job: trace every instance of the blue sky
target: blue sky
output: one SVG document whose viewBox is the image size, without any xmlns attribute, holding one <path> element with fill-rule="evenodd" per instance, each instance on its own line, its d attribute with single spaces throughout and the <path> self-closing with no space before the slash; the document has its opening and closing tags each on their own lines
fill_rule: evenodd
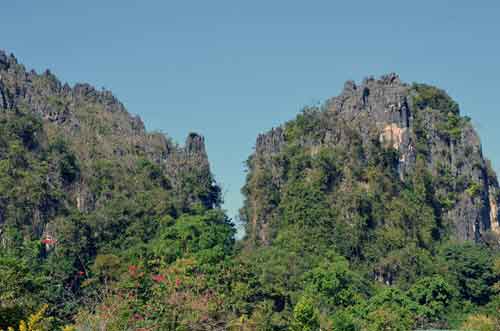
<svg viewBox="0 0 500 331">
<path fill-rule="evenodd" d="M 89 0 L 83 1 L 52 0 L 0 1 L 0 48 L 12 52 L 28 67 L 41 71 L 48 68 L 64 81 L 89 83 L 112 90 L 131 112 L 142 117 L 148 129 L 163 131 L 180 143 L 192 130 L 205 135 L 213 171 L 224 190 L 227 210 L 230 216 L 235 215 L 243 200 L 239 192 L 244 182 L 244 162 L 252 151 L 257 134 L 294 117 L 303 106 L 320 102 L 339 93 L 346 79 L 361 80 L 366 76 L 397 72 L 403 80 L 435 84 L 445 89 L 460 103 L 463 113 L 471 117 L 482 138 L 485 153 L 500 170 L 500 18 L 500 1 L 429 0 L 411 1 L 301 1 L 286 0 L 218 1 Z"/>
</svg>

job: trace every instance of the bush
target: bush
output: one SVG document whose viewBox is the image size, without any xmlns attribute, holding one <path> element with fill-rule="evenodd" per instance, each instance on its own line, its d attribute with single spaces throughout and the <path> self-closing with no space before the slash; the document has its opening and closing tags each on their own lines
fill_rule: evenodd
<svg viewBox="0 0 500 331">
<path fill-rule="evenodd" d="M 455 115 L 459 115 L 459 107 L 457 103 L 451 99 L 448 94 L 444 91 L 435 87 L 429 85 L 423 84 L 413 84 L 413 89 L 416 93 L 413 100 L 415 106 L 421 109 L 430 108 L 444 112 L 445 114 L 450 113 Z"/>
<path fill-rule="evenodd" d="M 497 331 L 495 320 L 491 317 L 486 315 L 478 314 L 476 315 L 472 315 L 468 317 L 466 321 L 462 324 L 461 330 L 468 331 Z"/>
<path fill-rule="evenodd" d="M 490 298 L 492 287 L 494 281 L 493 266 L 493 260 L 491 255 L 485 247 L 472 243 L 453 243 L 445 246 L 442 250 L 440 254 L 444 260 L 448 270 L 447 274 L 457 286 L 463 298 L 479 304 L 487 302 Z"/>
<path fill-rule="evenodd" d="M 293 312 L 293 316 L 290 328 L 290 331 L 319 331 L 320 327 L 319 322 L 319 318 L 318 313 L 314 305 L 313 301 L 309 298 L 303 296 L 296 305 Z"/>
<path fill-rule="evenodd" d="M 462 129 L 467 120 L 461 118 L 458 104 L 444 91 L 429 85 L 421 84 L 414 84 L 413 87 L 415 94 L 413 98 L 413 102 L 415 107 L 422 110 L 429 108 L 440 112 L 441 117 L 440 121 L 437 125 L 437 129 L 442 136 L 447 139 L 460 140 Z"/>
<path fill-rule="evenodd" d="M 435 276 L 422 278 L 415 283 L 409 291 L 409 296 L 419 304 L 426 307 L 428 311 L 427 319 L 434 321 L 438 320 L 446 314 L 446 308 L 450 305 L 457 294 L 456 289 L 447 282 L 442 276 L 437 275 Z"/>
</svg>

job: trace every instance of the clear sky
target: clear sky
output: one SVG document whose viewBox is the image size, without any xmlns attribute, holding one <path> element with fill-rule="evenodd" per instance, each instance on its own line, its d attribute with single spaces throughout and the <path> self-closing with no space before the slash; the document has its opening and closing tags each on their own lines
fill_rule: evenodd
<svg viewBox="0 0 500 331">
<path fill-rule="evenodd" d="M 294 117 L 303 106 L 317 103 L 339 93 L 346 79 L 362 80 L 365 76 L 396 72 L 405 80 L 435 84 L 445 89 L 461 104 L 462 112 L 471 117 L 482 138 L 485 153 L 493 162 L 496 169 L 500 168 L 500 1 L 496 0 L 334 1 L 253 0 L 249 1 L 93 0 L 78 1 L 58 0 L 0 1 L 0 48 L 13 53 L 28 67 L 41 71 L 48 68 L 62 80 L 72 83 L 79 81 L 112 90 L 131 112 L 142 117 L 148 129 L 162 131 L 182 143 L 190 130 L 205 135 L 212 168 L 225 193 L 226 207 L 230 216 L 235 215 L 242 202 L 240 191 L 245 175 L 243 164 L 252 150 L 257 134 Z"/>
</svg>

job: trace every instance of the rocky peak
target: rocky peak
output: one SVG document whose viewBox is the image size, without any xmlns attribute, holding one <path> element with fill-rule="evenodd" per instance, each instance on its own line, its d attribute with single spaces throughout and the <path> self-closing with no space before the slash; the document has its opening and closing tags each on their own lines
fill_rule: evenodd
<svg viewBox="0 0 500 331">
<path fill-rule="evenodd" d="M 284 141 L 284 132 L 283 128 L 279 127 L 278 128 L 274 128 L 270 130 L 267 134 L 259 134 L 257 138 L 256 149 L 257 153 L 269 154 L 273 154 L 279 152 L 280 148 Z"/>
<path fill-rule="evenodd" d="M 8 55 L 5 51 L 1 50 L 0 51 L 0 70 L 6 70 L 10 67 L 15 65 L 18 64 L 17 60 L 14 56 L 13 54 Z"/>
<path fill-rule="evenodd" d="M 462 240 L 480 240 L 487 231 L 495 231 L 500 234 L 498 219 L 498 187 L 493 179 L 487 176 L 487 166 L 478 136 L 468 119 L 460 116 L 458 105 L 442 90 L 423 84 L 405 84 L 394 72 L 379 78 L 367 77 L 359 85 L 352 81 L 347 81 L 340 95 L 327 101 L 321 111 L 301 114 L 303 124 L 294 121 L 258 136 L 254 153 L 249 159 L 250 176 L 246 187 L 247 203 L 243 211 L 248 219 L 250 235 L 264 242 L 269 242 L 269 220 L 279 218 L 277 209 L 271 206 L 265 212 L 255 211 L 272 197 L 258 195 L 261 191 L 252 189 L 253 177 L 260 173 L 270 174 L 269 182 L 279 193 L 286 178 L 286 168 L 276 160 L 290 141 L 290 133 L 293 133 L 295 143 L 312 153 L 319 148 L 350 148 L 357 144 L 364 154 L 357 157 L 362 164 L 371 158 L 370 151 L 374 145 L 379 143 L 388 148 L 397 151 L 399 179 L 404 182 L 414 173 L 418 159 L 422 160 L 432 175 L 439 181 L 446 179 L 446 187 L 438 187 L 437 193 L 447 204 L 442 216 L 445 222 L 450 224 L 452 237 Z M 298 137 L 296 130 L 301 124 L 302 130 Z M 353 134 L 360 139 L 352 140 Z"/>
<path fill-rule="evenodd" d="M 4 52 L 0 50 L 0 70 L 6 70 L 8 67 L 8 59 L 5 53 L 6 52 Z"/>
<path fill-rule="evenodd" d="M 198 153 L 204 154 L 206 153 L 205 148 L 205 146 L 204 137 L 196 133 L 190 133 L 186 139 L 185 145 L 185 149 L 188 154 L 200 154 Z"/>
<path fill-rule="evenodd" d="M 332 98 L 327 104 L 330 111 L 345 113 L 341 116 L 347 120 L 351 120 L 359 116 L 366 116 L 363 112 L 368 113 L 370 120 L 374 120 L 377 126 L 387 125 L 387 123 L 397 123 L 407 127 L 409 126 L 409 119 L 408 98 L 410 86 L 401 82 L 398 75 L 392 73 L 381 77 L 380 79 L 375 79 L 371 77 L 364 79 L 361 85 L 357 86 L 355 82 L 351 81 L 347 81 L 341 94 L 337 97 Z"/>
<path fill-rule="evenodd" d="M 80 164 L 92 164 L 101 158 L 132 170 L 141 159 L 148 159 L 164 168 L 169 183 L 176 190 L 184 195 L 184 202 L 189 206 L 200 201 L 200 197 L 191 192 L 184 192 L 187 180 L 193 186 L 197 180 L 207 191 L 216 189 L 212 177 L 203 137 L 195 133 L 189 134 L 183 147 L 177 146 L 161 133 L 148 133 L 140 117 L 130 114 L 119 100 L 109 90 L 99 90 L 87 83 L 76 83 L 72 88 L 68 83 L 63 83 L 48 70 L 39 75 L 33 70 L 27 72 L 23 65 L 18 65 L 15 57 L 0 51 L 0 114 L 14 110 L 35 115 L 42 120 L 43 130 L 62 137 L 76 154 Z M 82 211 L 89 212 L 96 208 L 98 198 L 88 185 L 93 179 L 90 173 L 94 169 L 82 169 L 80 183 L 68 189 L 68 195 L 74 195 L 77 208 Z M 203 196 L 204 201 L 210 208 L 218 197 L 216 191 L 212 200 Z M 183 200 L 179 195 L 178 201 Z"/>
</svg>

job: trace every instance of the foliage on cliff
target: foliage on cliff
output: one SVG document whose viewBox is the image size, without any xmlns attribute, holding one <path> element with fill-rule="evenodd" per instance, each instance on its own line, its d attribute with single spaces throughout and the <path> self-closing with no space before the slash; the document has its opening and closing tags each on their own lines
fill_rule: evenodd
<svg viewBox="0 0 500 331">
<path fill-rule="evenodd" d="M 493 205 L 498 202 L 498 182 L 492 168 L 482 157 L 476 137 L 467 119 L 460 117 L 458 105 L 442 91 L 426 85 L 404 86 L 392 75 L 380 82 L 370 79 L 362 88 L 348 82 L 343 95 L 320 108 L 308 108 L 292 121 L 259 138 L 255 154 L 250 157 L 243 219 L 247 221 L 247 239 L 235 241 L 235 229 L 220 207 L 221 193 L 210 171 L 202 136 L 190 134 L 182 148 L 161 134 L 146 132 L 139 118 L 131 116 L 109 91 L 98 91 L 86 84 L 62 85 L 53 74 L 29 72 L 12 57 L 0 52 L 0 329 L 9 330 L 310 330 L 407 330 L 426 327 L 494 328 L 500 315 L 500 258 L 495 235 Z"/>
<path fill-rule="evenodd" d="M 186 254 L 208 266 L 232 250 L 234 228 L 220 209 L 221 195 L 210 171 L 203 138 L 195 133 L 189 135 L 183 148 L 162 135 L 145 131 L 140 119 L 130 116 L 120 103 L 108 91 L 98 91 L 86 84 L 78 84 L 73 87 L 61 84 L 50 72 L 40 74 L 29 72 L 12 57 L 0 52 L 0 329 L 17 324 L 45 304 L 54 327 L 70 321 L 83 306 L 100 302 L 111 283 L 118 281 L 127 265 L 144 263 L 151 273 L 172 263 Z"/>
<path fill-rule="evenodd" d="M 324 328 L 338 330 L 376 330 L 458 326 L 462 318 L 472 311 L 483 310 L 493 315 L 498 314 L 498 292 L 492 289 L 499 276 L 494 270 L 494 258 L 498 259 L 499 237 L 498 228 L 498 187 L 495 174 L 481 153 L 481 146 L 468 118 L 461 117 L 458 105 L 442 90 L 423 84 L 406 85 L 396 75 L 387 75 L 378 80 L 370 78 L 358 86 L 352 82 L 347 82 L 342 94 L 318 108 L 307 108 L 293 120 L 258 137 L 255 153 L 248 160 L 249 171 L 243 192 L 246 198 L 241 214 L 246 223 L 245 249 L 250 256 L 278 251 L 284 255 L 274 260 L 268 257 L 261 260 L 272 261 L 269 269 L 280 270 L 277 266 L 288 258 L 287 268 L 273 278 L 273 284 L 283 277 L 289 282 L 282 298 L 283 315 L 293 319 L 293 308 L 309 287 L 314 308 L 319 311 L 319 319 Z M 333 253 L 343 257 L 354 275 L 345 280 L 333 278 L 342 268 L 337 264 L 323 275 L 329 280 L 311 287 L 311 272 L 319 272 L 324 264 L 318 258 Z M 368 283 L 363 287 L 359 285 L 359 278 Z M 348 303 L 337 304 L 339 296 Z M 345 284 L 345 289 L 336 284 Z"/>
</svg>

